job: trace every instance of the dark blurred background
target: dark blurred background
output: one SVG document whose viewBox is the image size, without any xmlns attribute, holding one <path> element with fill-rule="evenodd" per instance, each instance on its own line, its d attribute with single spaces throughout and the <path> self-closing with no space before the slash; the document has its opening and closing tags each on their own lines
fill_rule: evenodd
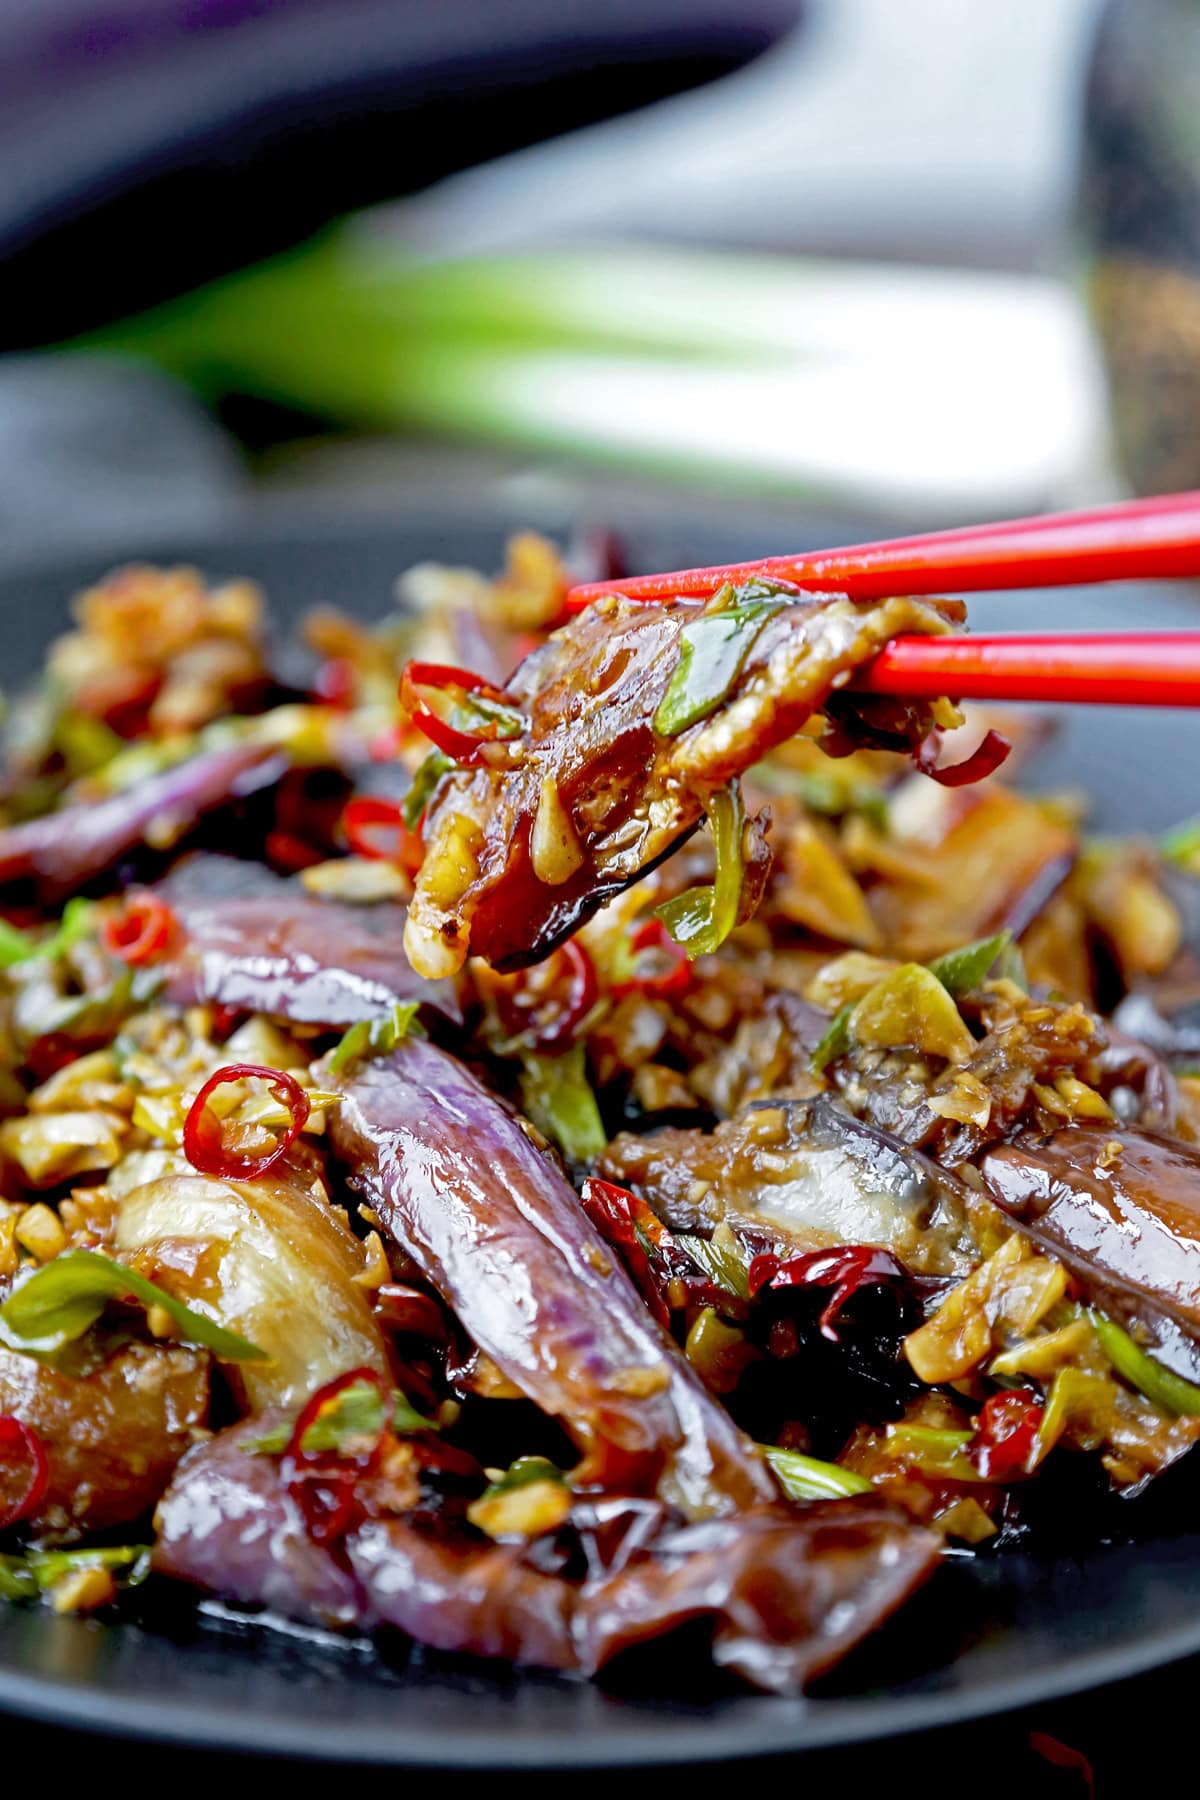
<svg viewBox="0 0 1200 1800">
<path fill-rule="evenodd" d="M 421 494 L 490 496 L 545 523 L 669 499 L 722 503 L 773 521 L 805 509 L 875 524 L 936 524 L 1199 479 L 1190 426 L 1197 400 L 1197 26 L 1191 0 L 595 0 L 4 0 L 0 24 L 0 551 L 9 561 L 144 526 L 204 523 L 231 507 L 381 508 Z"/>
</svg>

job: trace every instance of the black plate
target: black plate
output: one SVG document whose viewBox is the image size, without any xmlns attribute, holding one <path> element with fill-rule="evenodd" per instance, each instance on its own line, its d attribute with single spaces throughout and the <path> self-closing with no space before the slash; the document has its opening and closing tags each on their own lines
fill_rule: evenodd
<svg viewBox="0 0 1200 1800">
<path fill-rule="evenodd" d="M 139 1623 L 107 1624 L 0 1607 L 0 1706 L 31 1716 L 126 1734 L 211 1746 L 401 1764 L 556 1767 L 705 1760 L 834 1745 L 950 1723 L 1100 1685 L 1200 1649 L 1200 1533 L 1160 1526 L 1142 1541 L 1053 1558 L 1022 1553 L 951 1558 L 930 1589 L 820 1695 L 794 1703 L 733 1692 L 680 1692 L 663 1683 L 670 1659 L 650 1660 L 620 1689 L 491 1670 L 418 1653 L 388 1661 L 364 1645 L 243 1625 L 151 1599 Z M 279 616 L 330 599 L 372 615 L 387 610 L 396 571 L 428 556 L 495 567 L 508 519 L 422 514 L 323 526 L 296 513 L 239 523 L 210 541 L 122 543 L 119 556 L 190 560 L 214 575 L 248 574 L 264 582 Z M 1198 809 L 1200 715 L 1077 709 L 1036 771 L 1039 784 L 1086 787 L 1103 828 L 1154 831 Z M 1181 626 L 1194 622 L 1196 599 L 1184 589 L 1119 588 L 981 600 L 972 610 L 977 621 L 995 626 Z M 677 566 L 839 538 L 842 530 L 810 521 L 722 527 L 677 516 L 668 526 L 643 524 L 629 534 L 630 559 L 638 566 Z M 118 558 L 101 554 L 0 576 L 8 682 L 28 672 L 62 621 L 65 596 Z"/>
</svg>

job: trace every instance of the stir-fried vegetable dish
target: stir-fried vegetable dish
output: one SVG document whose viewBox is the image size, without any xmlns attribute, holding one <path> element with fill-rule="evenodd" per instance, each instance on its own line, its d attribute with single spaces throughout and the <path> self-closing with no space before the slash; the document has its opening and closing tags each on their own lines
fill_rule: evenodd
<svg viewBox="0 0 1200 1800">
<path fill-rule="evenodd" d="M 607 600 L 567 617 L 567 572 L 550 544 L 524 536 L 498 579 L 427 566 L 403 578 L 396 612 L 373 626 L 330 605 L 282 642 L 250 583 L 210 587 L 188 569 L 125 568 L 80 597 L 35 689 L 10 701 L 0 773 L 0 1601 L 80 1612 L 141 1606 L 140 1588 L 355 1632 L 400 1632 L 427 1648 L 588 1675 L 669 1634 L 680 1655 L 778 1694 L 799 1691 L 890 1617 L 951 1553 L 994 1557 L 1069 1518 L 1107 1531 L 1200 1437 L 1200 983 L 1196 830 L 1157 846 L 1091 838 L 1082 796 L 1023 793 L 1047 728 L 1031 719 L 865 695 L 854 677 L 893 636 L 943 633 L 964 618 L 957 601 L 852 601 L 757 583 L 700 600 Z"/>
</svg>

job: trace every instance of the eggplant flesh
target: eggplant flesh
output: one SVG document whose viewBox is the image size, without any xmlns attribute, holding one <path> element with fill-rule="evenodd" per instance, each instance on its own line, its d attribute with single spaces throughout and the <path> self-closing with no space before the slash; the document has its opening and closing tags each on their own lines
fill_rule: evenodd
<svg viewBox="0 0 1200 1800">
<path fill-rule="evenodd" d="M 939 1559 L 939 1540 L 873 1495 L 805 1506 L 757 1505 L 730 1517 L 683 1525 L 664 1508 L 641 1509 L 631 1551 L 575 1580 L 537 1567 L 521 1543 L 490 1543 L 447 1518 L 388 1514 L 385 1496 L 364 1483 L 360 1495 L 365 1515 L 335 1552 L 309 1538 L 279 1462 L 245 1447 L 272 1419 L 232 1428 L 187 1456 L 157 1512 L 156 1570 L 249 1605 L 265 1605 L 289 1616 L 341 1627 L 392 1627 L 435 1649 L 500 1658 L 520 1664 L 593 1675 L 623 1651 L 701 1623 L 710 1631 L 712 1662 L 767 1691 L 791 1695 L 828 1670 L 930 1576 Z M 584 1499 L 578 1509 L 594 1524 L 598 1503 Z"/>
<path fill-rule="evenodd" d="M 336 1030 L 385 1014 L 398 1003 L 417 1001 L 428 1014 L 461 1024 L 461 1009 L 450 981 L 427 982 L 413 972 L 402 946 L 406 909 L 393 901 L 361 905 L 314 898 L 297 881 L 282 878 L 258 865 L 220 856 L 196 855 L 179 862 L 159 888 L 180 923 L 180 937 L 169 966 L 169 996 L 177 1005 L 205 1002 Z"/>
<path fill-rule="evenodd" d="M 344 1097 L 329 1122 L 330 1148 L 383 1227 L 455 1311 L 471 1338 L 521 1391 L 567 1427 L 586 1454 L 588 1475 L 602 1486 L 646 1485 L 697 1518 L 776 1498 L 776 1486 L 760 1455 L 695 1373 L 674 1341 L 652 1318 L 634 1285 L 585 1216 L 576 1194 L 554 1163 L 534 1146 L 522 1125 L 460 1062 L 426 1041 L 410 1037 L 390 1057 L 368 1061 L 340 1080 Z"/>
<path fill-rule="evenodd" d="M 847 1243 L 867 1243 L 890 1250 L 916 1273 L 942 1276 L 967 1274 L 975 1259 L 970 1217 L 973 1198 L 960 1180 L 882 1129 L 860 1121 L 824 1095 L 811 1101 L 756 1101 L 709 1133 L 680 1127 L 645 1136 L 626 1134 L 614 1139 L 600 1161 L 601 1174 L 636 1190 L 673 1229 L 705 1232 L 724 1222 L 775 1236 L 800 1248 Z"/>
<path fill-rule="evenodd" d="M 1067 1266 L 1089 1301 L 1149 1334 L 1163 1363 L 1189 1380 L 1200 1381 L 1200 1151 L 1174 1138 L 1124 1129 L 1075 1125 L 1042 1138 L 1026 1138 L 991 1150 L 979 1165 L 989 1190 L 1020 1231 Z"/>
</svg>

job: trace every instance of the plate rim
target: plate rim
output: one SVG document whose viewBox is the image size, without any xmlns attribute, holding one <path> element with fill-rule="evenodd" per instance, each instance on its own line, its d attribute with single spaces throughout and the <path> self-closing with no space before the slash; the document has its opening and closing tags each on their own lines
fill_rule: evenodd
<svg viewBox="0 0 1200 1800">
<path fill-rule="evenodd" d="M 885 1694 L 850 1700 L 854 1728 L 848 1736 L 841 1697 L 780 1702 L 791 1714 L 775 1731 L 763 1720 L 771 1695 L 746 1695 L 757 1706 L 753 1721 L 722 1720 L 714 1743 L 694 1720 L 656 1723 L 652 1731 L 628 1731 L 617 1721 L 583 1737 L 568 1725 L 515 1741 L 501 1727 L 448 1741 L 443 1727 L 422 1735 L 406 1725 L 402 1743 L 390 1728 L 356 1723 L 352 1735 L 337 1725 L 309 1725 L 279 1716 L 232 1715 L 213 1704 L 113 1696 L 109 1690 L 0 1669 L 0 1711 L 109 1738 L 130 1737 L 146 1743 L 184 1745 L 205 1751 L 287 1757 L 304 1761 L 419 1768 L 539 1770 L 699 1764 L 849 1748 L 1000 1715 L 1122 1682 L 1200 1652 L 1199 1617 L 1133 1645 L 1099 1648 L 1056 1667 L 1007 1677 L 979 1691 L 950 1688 L 928 1695 Z M 797 1704 L 806 1722 L 802 1741 L 797 1741 Z"/>
</svg>

